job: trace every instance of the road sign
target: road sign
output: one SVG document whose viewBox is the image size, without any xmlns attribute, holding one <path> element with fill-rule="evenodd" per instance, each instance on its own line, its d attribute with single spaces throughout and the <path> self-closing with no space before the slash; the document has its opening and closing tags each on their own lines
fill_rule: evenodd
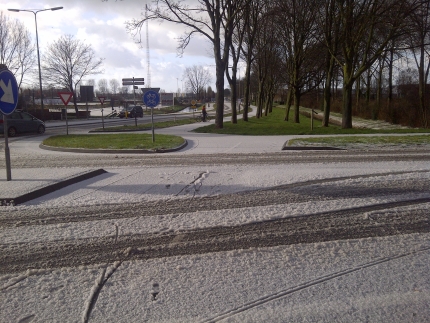
<svg viewBox="0 0 430 323">
<path fill-rule="evenodd" d="M 8 69 L 0 70 L 0 111 L 5 115 L 10 115 L 15 109 L 17 105 L 18 101 L 18 85 L 15 76 Z"/>
<path fill-rule="evenodd" d="M 145 83 L 143 82 L 123 82 L 122 84 L 123 86 L 132 85 L 145 85 Z"/>
<path fill-rule="evenodd" d="M 134 79 L 135 83 L 137 81 L 144 81 L 144 78 L 124 78 L 122 79 L 123 83 L 125 81 L 131 81 L 131 83 Z"/>
<path fill-rule="evenodd" d="M 60 98 L 64 104 L 65 105 L 67 106 L 70 101 L 71 98 L 73 94 L 72 92 L 58 92 L 58 94 L 60 97 Z"/>
<path fill-rule="evenodd" d="M 144 78 L 123 78 L 122 80 L 122 84 L 123 86 L 130 85 L 144 85 Z"/>
<path fill-rule="evenodd" d="M 153 108 L 157 106 L 158 105 L 160 101 L 160 97 L 158 93 L 154 91 L 147 91 L 143 96 L 143 101 L 147 107 Z"/>
<path fill-rule="evenodd" d="M 196 105 L 196 101 L 194 100 L 191 101 L 192 106 L 195 106 Z"/>
<path fill-rule="evenodd" d="M 99 100 L 102 105 L 104 104 L 105 97 L 103 96 L 101 96 L 97 98 L 99 99 Z"/>
</svg>

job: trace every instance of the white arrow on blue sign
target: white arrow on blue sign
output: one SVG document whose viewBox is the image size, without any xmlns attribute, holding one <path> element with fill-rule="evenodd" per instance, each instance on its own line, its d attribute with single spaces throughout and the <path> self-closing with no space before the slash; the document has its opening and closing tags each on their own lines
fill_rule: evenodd
<svg viewBox="0 0 430 323">
<path fill-rule="evenodd" d="M 9 70 L 5 69 L 0 71 L 0 112 L 6 115 L 10 115 L 15 109 L 17 105 L 18 101 L 18 85 L 15 77 Z"/>
<path fill-rule="evenodd" d="M 143 101 L 146 106 L 152 108 L 156 107 L 158 105 L 160 101 L 160 97 L 158 93 L 154 91 L 150 90 L 151 91 L 147 91 L 143 96 Z"/>
</svg>

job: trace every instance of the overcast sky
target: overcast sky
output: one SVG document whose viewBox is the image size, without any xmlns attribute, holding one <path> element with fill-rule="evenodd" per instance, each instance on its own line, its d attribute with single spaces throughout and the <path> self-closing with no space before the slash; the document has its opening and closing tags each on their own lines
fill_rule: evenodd
<svg viewBox="0 0 430 323">
<path fill-rule="evenodd" d="M 147 83 L 146 28 L 142 32 L 143 48 L 133 40 L 132 36 L 126 32 L 125 21 L 141 17 L 147 0 L 130 0 L 101 2 L 103 0 L 30 0 L 10 1 L 6 0 L 0 3 L 0 10 L 11 18 L 19 20 L 25 24 L 35 40 L 35 30 L 34 15 L 30 12 L 8 12 L 7 8 L 20 9 L 42 9 L 63 6 L 62 10 L 41 12 L 37 14 L 37 20 L 40 51 L 42 55 L 48 44 L 57 40 L 60 36 L 69 34 L 86 43 L 90 43 L 95 51 L 97 57 L 104 58 L 104 73 L 87 77 L 98 81 L 101 77 L 109 80 L 114 78 L 121 82 L 121 78 L 144 77 Z M 215 72 L 214 61 L 210 44 L 205 38 L 196 36 L 189 45 L 182 57 L 177 56 L 177 39 L 183 30 L 181 26 L 165 22 L 161 23 L 152 21 L 149 25 L 151 87 L 159 87 L 169 92 L 176 92 L 178 88 L 182 88 L 182 82 L 183 72 L 186 67 L 194 65 L 206 66 L 213 76 L 211 86 L 215 89 Z"/>
</svg>

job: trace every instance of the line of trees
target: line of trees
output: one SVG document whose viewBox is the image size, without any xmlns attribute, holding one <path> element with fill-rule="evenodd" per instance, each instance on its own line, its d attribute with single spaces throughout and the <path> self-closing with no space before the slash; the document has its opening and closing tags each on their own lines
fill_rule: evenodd
<svg viewBox="0 0 430 323">
<path fill-rule="evenodd" d="M 311 92 L 321 94 L 321 105 L 324 111 L 323 126 L 328 126 L 333 95 L 337 93 L 338 86 L 342 88 L 342 128 L 351 128 L 353 107 L 364 95 L 367 104 L 372 96 L 371 92 L 375 87 L 377 107 L 374 112 L 381 108 L 384 91 L 387 98 L 387 110 L 392 108 L 396 79 L 396 75 L 402 76 L 401 70 L 410 67 L 405 65 L 408 60 L 414 61 L 418 84 L 418 107 L 421 126 L 429 127 L 430 101 L 427 87 L 430 67 L 430 2 L 426 0 L 228 0 L 199 0 L 191 2 L 168 0 L 156 0 L 149 8 L 145 18 L 132 20 L 127 23 L 128 30 L 133 33 L 139 32 L 146 20 L 160 20 L 183 25 L 188 29 L 179 39 L 178 46 L 180 54 L 184 51 L 195 33 L 205 36 L 213 46 L 213 54 L 216 67 L 217 107 L 216 126 L 222 128 L 224 102 L 223 92 L 225 75 L 232 89 L 232 103 L 236 101 L 235 85 L 239 61 L 246 63 L 243 119 L 248 120 L 248 106 L 250 101 L 252 80 L 257 83 L 257 116 L 261 117 L 270 112 L 274 96 L 283 90 L 287 90 L 286 102 L 288 109 L 293 106 L 294 122 L 300 122 L 299 107 L 304 96 Z M 233 123 L 237 112 L 233 103 Z M 397 76 L 397 83 L 402 82 L 401 78 Z"/>
</svg>

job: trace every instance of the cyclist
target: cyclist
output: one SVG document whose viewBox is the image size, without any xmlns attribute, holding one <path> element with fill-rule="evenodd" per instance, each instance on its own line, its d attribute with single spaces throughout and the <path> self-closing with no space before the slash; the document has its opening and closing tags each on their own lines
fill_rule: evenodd
<svg viewBox="0 0 430 323">
<path fill-rule="evenodd" d="M 202 110 L 202 121 L 205 122 L 207 118 L 207 112 L 205 106 L 206 105 L 203 105 Z"/>
</svg>

